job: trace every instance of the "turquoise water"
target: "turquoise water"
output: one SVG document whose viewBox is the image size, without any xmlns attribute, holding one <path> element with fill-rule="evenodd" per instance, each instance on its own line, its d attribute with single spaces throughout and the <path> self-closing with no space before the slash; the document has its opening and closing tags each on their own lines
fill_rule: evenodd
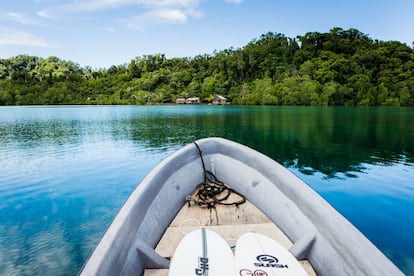
<svg viewBox="0 0 414 276">
<path fill-rule="evenodd" d="M 347 108 L 196 106 L 73 106 L 69 107 L 0 107 L 0 275 L 73 275 L 77 273 L 130 193 L 153 166 L 180 147 L 196 139 L 211 136 L 220 136 L 248 145 L 280 162 L 304 180 L 343 214 L 407 274 L 414 275 L 414 134 L 414 108 Z"/>
</svg>

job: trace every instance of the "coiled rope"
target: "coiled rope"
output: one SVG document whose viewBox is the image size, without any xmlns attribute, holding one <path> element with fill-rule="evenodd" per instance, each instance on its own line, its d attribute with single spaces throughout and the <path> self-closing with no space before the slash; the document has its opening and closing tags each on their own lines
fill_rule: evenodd
<svg viewBox="0 0 414 276">
<path fill-rule="evenodd" d="M 187 199 L 188 204 L 194 203 L 202 207 L 206 207 L 210 209 L 215 208 L 216 204 L 227 205 L 233 205 L 237 206 L 246 202 L 245 197 L 227 186 L 221 181 L 210 171 L 206 169 L 201 149 L 197 143 L 193 142 L 198 150 L 202 164 L 203 169 L 204 181 L 200 184 L 198 186 L 194 193 L 189 197 Z M 232 201 L 227 201 L 232 194 L 236 194 L 238 199 Z"/>
</svg>

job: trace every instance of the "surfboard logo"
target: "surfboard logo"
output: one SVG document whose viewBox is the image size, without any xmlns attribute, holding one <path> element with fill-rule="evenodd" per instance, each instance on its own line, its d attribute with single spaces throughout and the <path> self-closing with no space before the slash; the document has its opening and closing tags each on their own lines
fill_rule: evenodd
<svg viewBox="0 0 414 276">
<path fill-rule="evenodd" d="M 195 274 L 198 275 L 206 275 L 205 272 L 208 271 L 209 267 L 208 258 L 204 257 L 199 257 L 198 260 L 198 268 L 195 269 Z"/>
<path fill-rule="evenodd" d="M 288 268 L 288 265 L 286 264 L 280 264 L 278 259 L 275 257 L 271 255 L 265 254 L 261 254 L 256 257 L 256 260 L 259 262 L 255 262 L 254 265 L 257 267 L 261 267 L 280 268 Z"/>
<path fill-rule="evenodd" d="M 258 270 L 252 271 L 248 269 L 243 269 L 239 271 L 240 275 L 241 276 L 268 276 L 267 272 L 266 272 L 262 270 Z"/>
</svg>

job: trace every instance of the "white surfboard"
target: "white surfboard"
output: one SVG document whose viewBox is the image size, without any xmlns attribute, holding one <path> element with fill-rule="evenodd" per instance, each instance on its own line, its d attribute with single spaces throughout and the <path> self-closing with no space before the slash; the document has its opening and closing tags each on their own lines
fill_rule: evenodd
<svg viewBox="0 0 414 276">
<path fill-rule="evenodd" d="M 283 275 L 288 276 L 292 275 L 299 276 L 307 274 L 295 257 L 284 247 L 272 239 L 264 235 L 257 233 L 246 233 L 241 236 L 237 242 L 235 252 L 235 265 L 238 276 L 266 276 Z"/>
<path fill-rule="evenodd" d="M 196 275 L 209 276 L 222 276 L 227 275 L 231 276 L 235 275 L 234 260 L 234 256 L 229 246 L 223 238 L 213 231 L 202 228 L 188 233 L 180 242 L 177 247 L 170 263 L 169 276 L 192 276 Z"/>
</svg>

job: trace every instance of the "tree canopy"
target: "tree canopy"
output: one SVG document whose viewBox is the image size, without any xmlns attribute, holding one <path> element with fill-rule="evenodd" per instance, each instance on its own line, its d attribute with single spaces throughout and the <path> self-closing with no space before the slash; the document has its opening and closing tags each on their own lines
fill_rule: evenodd
<svg viewBox="0 0 414 276">
<path fill-rule="evenodd" d="M 328 33 L 310 32 L 292 39 L 280 33 L 269 32 L 253 40 L 242 48 L 217 51 L 210 55 L 205 54 L 186 58 L 166 58 L 164 54 L 146 55 L 132 59 L 128 64 L 116 65 L 103 69 L 94 69 L 90 67 L 81 67 L 77 64 L 53 56 L 46 58 L 22 55 L 6 59 L 0 59 L 0 105 L 63 104 L 154 104 L 175 102 L 176 98 L 199 97 L 204 102 L 208 102 L 217 94 L 224 96 L 235 104 L 274 105 L 352 105 L 380 106 L 378 105 L 414 106 L 414 49 L 403 43 L 396 41 L 378 41 L 355 29 L 332 28 Z"/>
</svg>

